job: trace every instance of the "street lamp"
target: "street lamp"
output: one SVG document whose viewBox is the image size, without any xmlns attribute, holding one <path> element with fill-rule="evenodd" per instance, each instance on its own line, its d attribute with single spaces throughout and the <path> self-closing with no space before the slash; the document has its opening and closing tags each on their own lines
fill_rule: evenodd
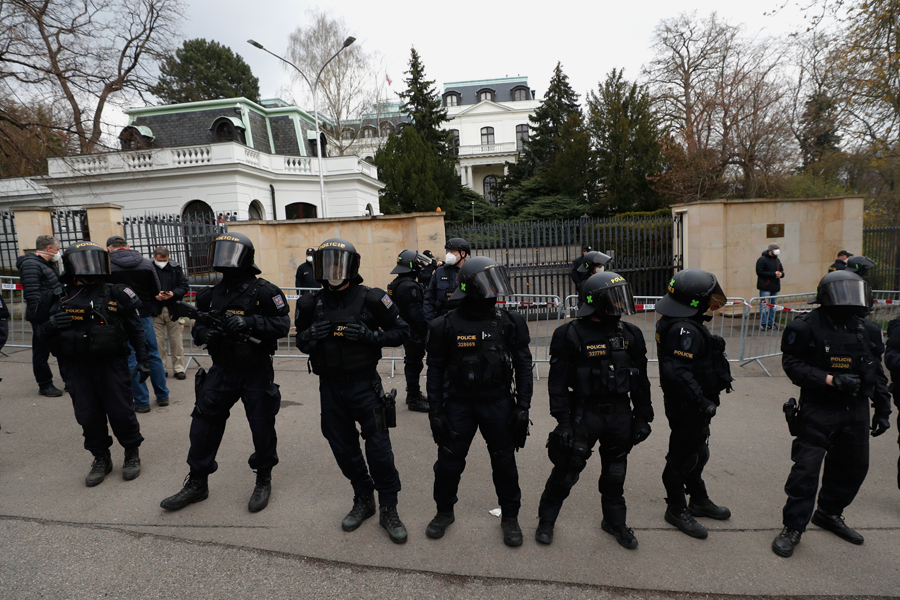
<svg viewBox="0 0 900 600">
<path fill-rule="evenodd" d="M 351 36 L 346 39 L 340 49 L 325 62 L 319 70 L 314 82 L 310 82 L 306 75 L 293 63 L 267 49 L 260 43 L 252 39 L 247 40 L 249 44 L 270 54 L 293 68 L 300 74 L 310 87 L 313 95 L 315 121 L 316 129 L 316 145 L 318 164 L 320 192 L 320 201 L 322 208 L 322 218 L 327 217 L 327 212 L 324 185 L 324 178 L 322 158 L 321 137 L 317 104 L 317 87 L 322 73 L 329 63 L 340 54 L 342 50 L 348 47 L 357 40 Z"/>
</svg>

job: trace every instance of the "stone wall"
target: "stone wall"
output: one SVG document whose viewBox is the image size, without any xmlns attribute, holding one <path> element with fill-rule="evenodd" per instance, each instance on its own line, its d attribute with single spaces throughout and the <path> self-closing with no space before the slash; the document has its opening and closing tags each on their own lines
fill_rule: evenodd
<svg viewBox="0 0 900 600">
<path fill-rule="evenodd" d="M 672 206 L 673 214 L 683 214 L 684 268 L 699 268 L 714 273 L 729 296 L 748 299 L 757 296 L 755 267 L 756 261 L 772 241 L 781 246 L 780 258 L 785 270 L 781 293 L 786 294 L 813 292 L 840 250 L 844 249 L 858 254 L 862 253 L 863 227 L 863 197 L 837 197 L 822 199 L 794 199 L 724 200 L 690 203 Z"/>
</svg>

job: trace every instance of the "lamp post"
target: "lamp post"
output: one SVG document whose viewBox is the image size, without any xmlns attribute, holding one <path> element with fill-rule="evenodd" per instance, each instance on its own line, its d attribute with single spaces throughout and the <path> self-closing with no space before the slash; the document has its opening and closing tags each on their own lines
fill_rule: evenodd
<svg viewBox="0 0 900 600">
<path fill-rule="evenodd" d="M 313 83 L 306 76 L 296 65 L 282 57 L 272 52 L 259 43 L 252 39 L 248 40 L 249 44 L 270 54 L 293 68 L 300 74 L 310 87 L 313 95 L 315 123 L 316 129 L 316 146 L 319 177 L 320 195 L 320 201 L 322 208 L 322 218 L 327 217 L 327 212 L 324 185 L 324 178 L 322 158 L 321 135 L 319 124 L 319 119 L 317 105 L 317 87 L 322 73 L 329 63 L 340 54 L 342 50 L 348 47 L 355 42 L 355 38 L 351 36 L 346 39 L 340 49 L 325 62 L 319 70 Z"/>
</svg>

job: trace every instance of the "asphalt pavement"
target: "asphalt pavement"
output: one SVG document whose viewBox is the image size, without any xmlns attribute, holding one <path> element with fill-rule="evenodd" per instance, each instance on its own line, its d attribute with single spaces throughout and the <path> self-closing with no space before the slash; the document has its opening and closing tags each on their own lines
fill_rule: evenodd
<svg viewBox="0 0 900 600">
<path fill-rule="evenodd" d="M 668 435 L 657 378 L 652 378 L 657 415 L 652 436 L 630 454 L 626 492 L 628 521 L 640 543 L 638 550 L 625 550 L 600 529 L 599 461 L 594 455 L 561 512 L 552 546 L 540 546 L 533 540 L 538 501 L 551 467 L 544 445 L 554 423 L 547 410 L 546 365 L 542 366 L 531 413 L 533 428 L 525 448 L 517 454 L 523 499 L 520 517 L 526 544 L 516 549 L 503 546 L 498 518 L 489 512 L 497 507 L 485 443 L 476 437 L 460 487 L 455 522 L 442 540 L 428 540 L 423 531 L 436 510 L 431 495 L 436 452 L 425 415 L 398 407 L 398 427 L 391 432 L 401 483 L 399 514 L 410 532 L 407 545 L 393 545 L 374 517 L 352 534 L 341 531 L 340 521 L 352 505 L 352 489 L 340 472 L 319 429 L 318 379 L 307 372 L 306 359 L 276 359 L 276 380 L 284 399 L 277 421 L 280 463 L 273 472 L 273 495 L 268 509 L 253 515 L 246 510 L 255 477 L 246 462 L 253 448 L 243 411 L 236 405 L 218 456 L 219 471 L 210 477 L 210 499 L 170 514 L 159 508 L 159 500 L 179 490 L 185 475 L 195 361 L 185 382 L 170 377 L 171 405 L 138 415 L 144 437 L 141 477 L 128 483 L 121 478 L 122 448 L 113 444 L 114 470 L 101 485 L 89 489 L 82 483 L 91 463 L 68 398 L 39 397 L 31 372 L 30 350 L 8 349 L 0 364 L 0 599 L 189 598 L 478 598 L 867 597 L 900 597 L 900 491 L 897 486 L 897 423 L 886 435 L 872 440 L 870 470 L 858 497 L 845 512 L 847 523 L 865 535 L 865 545 L 854 546 L 811 524 L 792 558 L 774 556 L 769 545 L 781 527 L 784 482 L 790 469 L 790 439 L 780 407 L 797 390 L 781 373 L 777 359 L 766 359 L 771 378 L 756 364 L 735 368 L 735 392 L 726 396 L 712 425 L 711 458 L 704 475 L 713 500 L 733 510 L 730 521 L 703 521 L 711 531 L 708 540 L 691 539 L 664 522 L 664 491 L 661 480 Z M 385 388 L 396 387 L 403 398 L 402 367 L 391 380 L 384 365 Z"/>
</svg>

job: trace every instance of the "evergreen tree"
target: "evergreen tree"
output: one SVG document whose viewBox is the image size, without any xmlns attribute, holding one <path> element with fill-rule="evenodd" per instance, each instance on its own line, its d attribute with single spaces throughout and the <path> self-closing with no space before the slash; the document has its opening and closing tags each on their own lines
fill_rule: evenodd
<svg viewBox="0 0 900 600">
<path fill-rule="evenodd" d="M 808 97 L 804 112 L 800 119 L 801 129 L 798 136 L 801 150 L 804 171 L 813 174 L 818 174 L 820 162 L 828 155 L 837 151 L 841 138 L 837 132 L 837 102 L 822 91 Z"/>
<path fill-rule="evenodd" d="M 645 89 L 623 79 L 623 71 L 613 69 L 596 93 L 591 92 L 588 97 L 588 124 L 595 150 L 595 167 L 601 212 L 650 211 L 659 207 L 660 200 L 652 185 L 652 178 L 662 170 L 662 135 L 657 118 L 652 107 L 652 100 Z"/>
<path fill-rule="evenodd" d="M 168 56 L 161 61 L 159 79 L 156 85 L 150 87 L 149 91 L 167 104 L 240 97 L 244 97 L 255 102 L 259 102 L 259 82 L 243 59 L 229 48 L 214 41 L 208 42 L 204 39 L 186 40 L 182 47 L 176 50 L 175 56 Z"/>
<path fill-rule="evenodd" d="M 449 132 L 441 129 L 441 124 L 449 120 L 446 109 L 441 106 L 441 100 L 434 86 L 434 82 L 426 79 L 424 67 L 416 50 L 412 48 L 406 80 L 407 89 L 399 94 L 404 103 L 400 109 L 411 118 L 413 125 L 423 140 L 433 147 L 438 156 L 453 160 L 448 142 L 449 138 Z"/>
</svg>

